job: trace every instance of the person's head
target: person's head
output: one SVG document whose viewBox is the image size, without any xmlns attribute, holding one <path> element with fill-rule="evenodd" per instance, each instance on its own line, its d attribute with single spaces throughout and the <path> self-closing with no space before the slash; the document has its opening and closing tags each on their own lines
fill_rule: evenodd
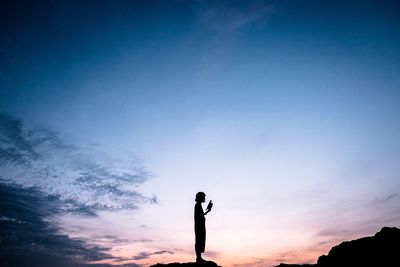
<svg viewBox="0 0 400 267">
<path fill-rule="evenodd" d="M 201 202 L 199 203 L 204 202 L 205 202 L 205 200 L 206 194 L 203 192 L 199 192 L 196 194 L 196 198 L 195 201 L 197 202 Z"/>
</svg>

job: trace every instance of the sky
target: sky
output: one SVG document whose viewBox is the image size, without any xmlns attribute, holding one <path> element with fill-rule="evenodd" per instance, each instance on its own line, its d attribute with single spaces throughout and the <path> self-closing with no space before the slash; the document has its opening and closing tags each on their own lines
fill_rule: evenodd
<svg viewBox="0 0 400 267">
<path fill-rule="evenodd" d="M 11 266 L 33 266 L 97 267 L 122 266 L 145 267 L 157 263 L 194 261 L 193 213 L 195 193 L 202 190 L 214 204 L 213 210 L 207 215 L 207 238 L 205 258 L 224 266 L 273 266 L 282 263 L 315 263 L 318 257 L 340 242 L 374 234 L 384 226 L 400 227 L 400 5 L 394 1 L 318 1 L 314 0 L 248 1 L 126 1 L 59 0 L 55 1 L 0 1 L 0 237 L 0 261 Z"/>
</svg>

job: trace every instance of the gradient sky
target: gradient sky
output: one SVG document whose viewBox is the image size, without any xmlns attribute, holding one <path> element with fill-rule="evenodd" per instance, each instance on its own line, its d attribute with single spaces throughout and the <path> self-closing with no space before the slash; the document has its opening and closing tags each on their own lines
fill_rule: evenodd
<svg viewBox="0 0 400 267">
<path fill-rule="evenodd" d="M 193 207 L 196 191 L 204 191 L 214 203 L 214 209 L 207 217 L 206 257 L 224 266 L 271 266 L 281 263 L 311 263 L 342 241 L 373 234 L 384 226 L 400 226 L 400 5 L 394 1 L 324 1 L 304 0 L 284 1 L 66 1 L 2 1 L 0 5 L 0 149 L 2 206 L 0 218 L 3 251 L 0 258 L 16 260 L 21 253 L 16 247 L 32 252 L 31 262 L 44 267 L 43 254 L 50 266 L 82 266 L 86 264 L 144 266 L 159 262 L 190 261 L 194 259 Z M 7 238 L 16 230 L 17 239 Z"/>
</svg>

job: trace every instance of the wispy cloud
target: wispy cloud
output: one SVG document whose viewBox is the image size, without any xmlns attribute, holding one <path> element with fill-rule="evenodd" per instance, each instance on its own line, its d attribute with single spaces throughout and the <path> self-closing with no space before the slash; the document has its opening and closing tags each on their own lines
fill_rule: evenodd
<svg viewBox="0 0 400 267">
<path fill-rule="evenodd" d="M 195 10 L 198 16 L 198 23 L 220 35 L 234 34 L 235 33 L 244 27 L 254 23 L 258 23 L 263 26 L 272 10 L 272 6 L 264 1 L 200 1 L 196 1 Z"/>
<path fill-rule="evenodd" d="M 93 210 L 137 209 L 140 204 L 157 202 L 156 197 L 147 197 L 138 192 L 136 188 L 148 179 L 149 175 L 134 159 L 126 158 L 115 158 L 95 148 L 84 148 L 71 145 L 65 142 L 52 130 L 29 125 L 20 120 L 4 115 L 0 115 L 0 177 L 7 183 L 20 185 L 26 188 L 35 188 L 47 195 L 59 198 L 63 203 L 62 207 L 67 211 L 74 211 L 94 215 Z"/>
<path fill-rule="evenodd" d="M 170 254 L 173 255 L 174 253 L 174 252 L 167 250 L 159 250 L 157 251 L 152 252 L 146 251 L 142 251 L 140 252 L 136 255 L 128 258 L 126 257 L 114 258 L 114 262 L 116 263 L 121 262 L 128 262 L 134 260 L 135 261 L 139 261 L 151 258 L 151 256 L 158 255 L 166 254 Z M 126 263 L 128 264 L 130 263 Z M 123 266 L 125 266 L 124 264 Z"/>
<path fill-rule="evenodd" d="M 120 238 L 114 235 L 106 235 L 102 236 L 98 236 L 92 237 L 90 238 L 91 242 L 96 243 L 104 243 L 112 245 L 123 245 L 131 242 L 133 242 L 128 239 L 124 238 Z"/>
<path fill-rule="evenodd" d="M 138 254 L 132 257 L 132 260 L 141 260 L 146 259 L 152 256 L 153 255 L 170 254 L 175 254 L 171 251 L 165 250 L 160 250 L 162 251 L 148 252 L 141 252 Z"/>
<path fill-rule="evenodd" d="M 109 254 L 112 246 L 135 242 L 148 242 L 147 238 L 134 241 L 112 235 L 97 236 L 90 240 L 75 238 L 63 233 L 62 228 L 57 221 L 60 216 L 70 213 L 81 215 L 97 216 L 97 211 L 112 211 L 139 208 L 141 204 L 157 202 L 155 197 L 147 197 L 137 191 L 137 187 L 148 179 L 149 175 L 136 161 L 113 157 L 97 148 L 88 149 L 71 145 L 61 139 L 57 133 L 49 129 L 36 127 L 6 115 L 0 115 L 0 247 L 0 260 L 11 266 L 86 266 L 86 262 L 93 262 L 120 259 Z M 85 227 L 77 225 L 71 228 L 68 234 L 87 231 Z M 94 264 L 93 266 L 110 266 L 107 264 Z"/>
<path fill-rule="evenodd" d="M 378 204 L 378 205 L 387 203 L 388 202 L 395 200 L 397 198 L 399 198 L 399 194 L 397 193 L 392 193 L 384 197 L 380 198 L 375 198 L 372 202 L 371 204 Z"/>
<path fill-rule="evenodd" d="M 206 74 L 218 72 L 236 59 L 236 46 L 240 39 L 238 38 L 243 31 L 249 27 L 256 27 L 261 31 L 272 14 L 273 8 L 269 3 L 262 1 L 196 1 L 193 6 L 196 16 L 196 21 L 197 31 L 201 36 L 200 40 L 206 40 L 200 56 L 202 69 Z"/>
<path fill-rule="evenodd" d="M 132 239 L 126 238 L 122 238 L 118 236 L 114 235 L 93 235 L 95 236 L 90 236 L 83 239 L 92 244 L 98 244 L 102 246 L 111 246 L 109 247 L 117 246 L 121 246 L 129 244 L 138 243 L 150 243 L 154 242 L 153 240 L 145 238 Z M 80 229 L 76 232 L 78 233 L 82 232 L 86 229 Z"/>
<path fill-rule="evenodd" d="M 83 262 L 90 261 L 95 261 L 113 258 L 108 252 L 109 248 L 91 246 L 83 241 L 76 239 L 72 239 L 65 235 L 59 234 L 58 228 L 48 220 L 61 212 L 58 201 L 48 196 L 33 188 L 28 189 L 15 185 L 0 183 L 0 208 L 1 212 L 0 229 L 0 244 L 1 248 L 0 253 L 0 262 L 5 264 L 4 266 L 85 266 Z"/>
</svg>

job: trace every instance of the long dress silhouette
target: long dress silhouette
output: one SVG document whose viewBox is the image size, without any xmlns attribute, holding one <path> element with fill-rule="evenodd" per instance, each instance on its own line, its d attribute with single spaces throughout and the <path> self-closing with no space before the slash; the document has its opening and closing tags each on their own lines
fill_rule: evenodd
<svg viewBox="0 0 400 267">
<path fill-rule="evenodd" d="M 211 209 L 213 204 L 211 200 L 207 207 L 206 212 L 204 212 L 201 204 L 206 201 L 205 200 L 205 193 L 199 191 L 196 195 L 196 202 L 194 211 L 195 231 L 195 243 L 196 261 L 198 262 L 203 261 L 201 254 L 205 251 L 206 235 L 205 216 Z"/>
</svg>

